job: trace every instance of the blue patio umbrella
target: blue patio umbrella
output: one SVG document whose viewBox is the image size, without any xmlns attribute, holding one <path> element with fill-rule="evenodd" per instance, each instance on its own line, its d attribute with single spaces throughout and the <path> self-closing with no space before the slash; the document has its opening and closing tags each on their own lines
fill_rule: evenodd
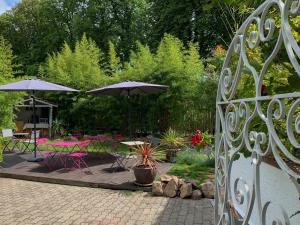
<svg viewBox="0 0 300 225">
<path fill-rule="evenodd" d="M 38 91 L 46 91 L 67 92 L 77 92 L 78 90 L 52 83 L 35 78 L 31 78 L 24 80 L 15 82 L 0 86 L 0 91 L 12 92 L 13 91 L 21 91 L 30 92 L 32 93 L 33 105 L 33 109 L 34 139 L 34 157 L 33 161 L 37 161 L 36 154 L 37 145 L 36 140 L 36 118 L 35 97 L 35 92 Z"/>
<path fill-rule="evenodd" d="M 123 82 L 103 87 L 88 91 L 87 93 L 89 93 L 95 95 L 116 96 L 125 96 L 129 98 L 130 96 L 135 95 L 142 95 L 158 93 L 165 91 L 168 87 L 169 86 L 156 84 L 155 84 L 131 81 L 125 81 L 127 82 Z M 130 122 L 131 120 L 130 108 L 129 106 L 128 112 L 129 116 L 128 117 L 129 130 L 130 138 L 132 134 Z"/>
</svg>

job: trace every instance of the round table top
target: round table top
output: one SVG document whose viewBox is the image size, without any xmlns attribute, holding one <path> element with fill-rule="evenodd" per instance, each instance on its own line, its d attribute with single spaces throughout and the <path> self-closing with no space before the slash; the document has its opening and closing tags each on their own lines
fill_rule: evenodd
<svg viewBox="0 0 300 225">
<path fill-rule="evenodd" d="M 29 133 L 14 133 L 15 136 L 25 136 L 29 135 Z"/>
</svg>

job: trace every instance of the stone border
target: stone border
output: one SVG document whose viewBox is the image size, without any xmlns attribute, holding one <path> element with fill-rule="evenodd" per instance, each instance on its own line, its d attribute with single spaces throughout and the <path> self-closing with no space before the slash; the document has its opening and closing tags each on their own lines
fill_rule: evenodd
<svg viewBox="0 0 300 225">
<path fill-rule="evenodd" d="M 65 185 L 84 187 L 99 188 L 115 190 L 119 190 L 138 191 L 150 192 L 152 191 L 152 187 L 143 187 L 137 186 L 132 183 L 128 182 L 129 183 L 117 184 L 102 183 L 83 181 L 68 179 L 64 179 L 45 177 L 41 177 L 29 175 L 21 174 L 16 174 L 4 172 L 0 172 L 0 177 L 5 178 L 9 178 L 23 180 L 39 182 L 45 183 L 49 183 Z"/>
</svg>

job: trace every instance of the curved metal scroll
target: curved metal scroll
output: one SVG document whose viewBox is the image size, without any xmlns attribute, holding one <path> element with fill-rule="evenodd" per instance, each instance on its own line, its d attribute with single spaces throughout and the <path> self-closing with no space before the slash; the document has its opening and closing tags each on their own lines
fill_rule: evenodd
<svg viewBox="0 0 300 225">
<path fill-rule="evenodd" d="M 251 224 L 251 217 L 255 216 L 259 224 L 296 224 L 292 221 L 300 221 L 300 211 L 288 212 L 284 206 L 279 204 L 275 205 L 272 200 L 262 201 L 262 196 L 266 190 L 261 189 L 261 166 L 265 158 L 272 158 L 282 172 L 289 178 L 299 197 L 300 193 L 300 172 L 290 165 L 300 166 L 300 159 L 290 152 L 291 147 L 295 151 L 300 151 L 300 82 L 298 92 L 280 94 L 271 96 L 262 96 L 264 80 L 280 51 L 284 51 L 294 72 L 293 76 L 300 76 L 300 48 L 295 37 L 294 28 L 290 21 L 300 15 L 300 0 L 267 0 L 247 18 L 233 39 L 227 53 L 220 77 L 217 101 L 216 126 L 216 184 L 215 207 L 215 224 Z M 241 152 L 250 152 L 251 169 L 251 179 L 239 177 L 232 180 L 232 168 Z M 245 98 L 236 97 L 245 70 L 253 80 L 253 97 Z M 254 65 L 249 52 L 261 48 L 263 53 L 263 45 L 273 46 L 270 55 L 265 57 L 259 68 Z M 276 125 L 283 122 L 286 134 L 285 138 L 280 137 Z M 246 209 L 242 215 L 235 210 L 238 205 L 245 205 Z M 255 120 L 264 125 L 264 130 L 258 129 L 252 125 Z M 273 215 L 269 213 L 274 206 L 281 215 Z M 239 216 L 240 223 L 236 223 Z M 273 16 L 277 11 L 277 17 Z M 294 219 L 296 215 L 299 219 Z"/>
</svg>

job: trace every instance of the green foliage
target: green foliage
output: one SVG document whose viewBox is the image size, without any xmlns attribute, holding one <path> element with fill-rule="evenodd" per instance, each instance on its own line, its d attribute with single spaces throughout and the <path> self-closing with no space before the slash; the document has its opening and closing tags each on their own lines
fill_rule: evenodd
<svg viewBox="0 0 300 225">
<path fill-rule="evenodd" d="M 53 55 L 49 55 L 47 62 L 47 66 L 40 69 L 41 73 L 45 73 L 45 76 L 50 80 L 54 82 L 61 83 L 75 88 L 87 90 L 100 85 L 102 82 L 104 74 L 101 70 L 99 61 L 100 57 L 100 51 L 96 44 L 93 40 L 87 38 L 86 35 L 83 35 L 82 39 L 76 43 L 74 51 L 66 42 L 64 45 L 62 50 L 58 53 L 54 53 Z"/>
<path fill-rule="evenodd" d="M 15 115 L 13 111 L 14 110 L 14 106 L 19 102 L 20 102 L 20 98 L 23 94 L 14 93 L 10 93 L 0 92 L 0 113 L 1 117 L 0 122 L 0 130 L 4 128 L 12 128 L 15 126 L 13 122 Z M 15 81 L 13 74 L 13 70 L 14 66 L 13 62 L 13 56 L 11 48 L 11 46 L 4 38 L 0 36 L 0 85 Z"/>
<path fill-rule="evenodd" d="M 157 63 L 156 63 L 154 54 L 151 53 L 150 49 L 147 45 L 145 46 L 139 42 L 138 43 L 137 41 L 136 46 L 137 44 L 136 51 L 131 51 L 129 63 L 128 62 L 125 66 L 125 71 L 127 72 L 122 73 L 122 77 L 123 76 L 127 79 L 135 78 L 137 80 L 142 80 L 150 76 L 155 72 Z"/>
<path fill-rule="evenodd" d="M 76 43 L 74 52 L 66 43 L 62 51 L 49 57 L 47 64 L 40 69 L 41 73 L 47 78 L 54 82 L 81 89 L 86 89 L 129 80 L 139 81 L 162 84 L 169 86 L 166 92 L 154 95 L 138 96 L 133 96 L 125 102 L 123 97 L 93 97 L 82 94 L 78 96 L 71 95 L 57 98 L 54 94 L 48 95 L 56 102 L 66 106 L 59 110 L 59 117 L 64 120 L 65 124 L 76 129 L 93 130 L 97 127 L 109 131 L 113 129 L 124 131 L 127 126 L 127 120 L 128 104 L 135 105 L 132 109 L 132 118 L 144 118 L 139 121 L 138 119 L 132 120 L 132 128 L 144 131 L 165 131 L 170 125 L 180 130 L 194 130 L 198 121 L 201 117 L 201 109 L 214 110 L 214 104 L 210 104 L 211 96 L 206 93 L 206 102 L 205 107 L 198 105 L 200 85 L 214 82 L 204 69 L 196 44 L 190 43 L 186 49 L 180 40 L 170 35 L 166 34 L 156 52 L 152 53 L 149 47 L 138 42 L 136 51 L 132 51 L 128 62 L 122 66 L 112 43 L 109 44 L 110 48 L 108 55 L 110 59 L 109 70 L 102 69 L 105 65 L 98 63 L 99 51 L 92 40 L 83 36 L 82 40 Z M 214 87 L 210 86 L 210 92 L 214 92 Z"/>
<path fill-rule="evenodd" d="M 109 41 L 112 41 L 118 48 L 116 51 L 122 63 L 128 61 L 131 52 L 137 40 L 146 45 L 147 43 L 153 52 L 159 44 L 165 33 L 169 33 L 183 41 L 184 46 L 188 46 L 190 42 L 197 42 L 200 46 L 199 50 L 202 55 L 210 55 L 211 51 L 216 45 L 228 40 L 226 33 L 226 28 L 215 15 L 220 15 L 220 11 L 218 7 L 212 7 L 209 11 L 203 9 L 208 0 L 193 1 L 171 0 L 162 1 L 154 0 L 88 0 L 23 0 L 7 13 L 3 13 L 0 17 L 0 34 L 12 43 L 14 52 L 16 56 L 16 62 L 23 65 L 22 70 L 26 73 L 37 77 L 40 64 L 44 62 L 49 53 L 59 51 L 65 42 L 72 48 L 75 46 L 76 41 L 80 39 L 84 33 L 95 41 L 99 47 L 107 52 L 109 48 Z M 108 59 L 105 63 L 109 64 Z"/>
<path fill-rule="evenodd" d="M 168 148 L 180 148 L 184 147 L 186 141 L 185 140 L 180 134 L 171 128 L 169 128 L 165 133 L 162 138 L 161 141 L 161 145 Z"/>
<path fill-rule="evenodd" d="M 195 181 L 198 185 L 202 183 L 204 180 L 209 178 L 209 175 L 212 175 L 214 172 L 214 159 L 209 159 L 204 155 L 199 154 L 198 152 L 192 151 L 183 151 L 178 154 L 178 155 L 176 159 L 176 164 L 174 165 L 173 166 L 169 172 L 169 174 L 181 177 L 182 178 L 189 181 Z"/>
<path fill-rule="evenodd" d="M 0 164 L 3 160 L 3 139 L 4 138 L 0 137 Z"/>
<path fill-rule="evenodd" d="M 110 40 L 109 42 L 109 49 L 108 53 L 109 59 L 109 70 L 111 74 L 113 74 L 119 71 L 121 68 L 120 58 L 117 55 L 116 50 L 114 45 Z"/>
<path fill-rule="evenodd" d="M 128 59 L 130 51 L 136 40 L 145 41 L 150 33 L 150 29 L 149 16 L 147 16 L 150 3 L 145 0 L 100 0 L 23 0 L 8 12 L 0 15 L 0 34 L 12 43 L 17 63 L 23 64 L 23 69 L 26 74 L 37 76 L 39 65 L 44 62 L 49 53 L 59 51 L 65 41 L 72 49 L 75 45 L 76 41 L 80 39 L 85 32 L 89 37 L 93 38 L 101 49 L 108 50 L 108 43 L 111 39 L 118 47 L 123 60 Z"/>
<path fill-rule="evenodd" d="M 56 118 L 57 119 L 53 120 L 52 127 L 53 134 L 56 136 L 56 135 L 60 137 L 62 137 L 66 135 L 66 131 L 64 127 L 63 121 L 60 120 Z"/>
<path fill-rule="evenodd" d="M 160 40 L 164 33 L 168 33 L 177 37 L 182 40 L 184 45 L 187 47 L 190 41 L 199 43 L 201 55 L 210 55 L 212 49 L 218 44 L 223 43 L 223 40 L 229 39 L 224 35 L 226 32 L 226 27 L 220 21 L 220 17 L 215 15 L 220 15 L 220 11 L 218 7 L 210 7 L 210 10 L 204 10 L 204 6 L 210 1 L 206 0 L 193 1 L 183 0 L 167 0 L 163 1 L 157 0 L 151 0 L 152 5 L 149 12 L 152 24 L 151 31 L 150 43 L 152 47 L 158 46 Z"/>
</svg>

